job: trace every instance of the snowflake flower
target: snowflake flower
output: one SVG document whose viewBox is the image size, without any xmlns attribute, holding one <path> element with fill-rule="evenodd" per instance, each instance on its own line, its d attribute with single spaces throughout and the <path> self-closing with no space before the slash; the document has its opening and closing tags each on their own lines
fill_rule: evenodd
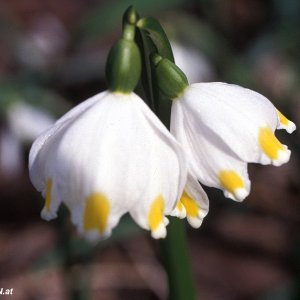
<svg viewBox="0 0 300 300">
<path fill-rule="evenodd" d="M 205 185 L 222 189 L 226 197 L 232 198 L 237 201 L 241 201 L 250 193 L 250 181 L 248 177 L 247 163 L 260 163 L 264 165 L 269 164 L 280 166 L 288 161 L 291 153 L 286 146 L 281 144 L 274 134 L 276 129 L 284 129 L 291 134 L 296 128 L 295 124 L 287 119 L 284 115 L 280 113 L 268 99 L 258 93 L 242 87 L 224 83 L 215 82 L 211 83 L 198 83 L 187 86 L 181 94 L 173 101 L 171 119 L 171 132 L 182 145 L 189 161 L 189 176 L 197 179 Z"/>
<path fill-rule="evenodd" d="M 85 101 L 73 109 L 61 118 L 35 141 L 31 149 L 29 161 L 30 177 L 35 188 L 41 192 L 46 199 L 41 215 L 45 220 L 55 219 L 59 205 L 63 202 L 70 209 L 72 222 L 77 226 L 79 232 L 91 240 L 109 236 L 112 230 L 118 223 L 121 216 L 128 212 L 141 228 L 151 230 L 153 238 L 162 238 L 166 236 L 167 215 L 171 214 L 182 193 L 183 187 L 186 181 L 186 163 L 180 146 L 169 132 L 141 99 L 135 93 L 116 93 L 105 91 Z"/>
</svg>

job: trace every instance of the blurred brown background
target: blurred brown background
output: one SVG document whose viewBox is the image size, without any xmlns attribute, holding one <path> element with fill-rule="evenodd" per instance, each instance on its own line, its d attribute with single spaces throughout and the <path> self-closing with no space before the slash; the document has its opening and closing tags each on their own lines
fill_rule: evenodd
<svg viewBox="0 0 300 300">
<path fill-rule="evenodd" d="M 224 81 L 252 88 L 265 95 L 300 128 L 300 90 L 299 86 L 300 55 L 300 2 L 296 0 L 281 1 L 277 0 L 184 1 L 180 0 L 153 1 L 39 0 L 1 0 L 0 5 L 0 288 L 14 288 L 14 295 L 0 298 L 22 300 L 36 299 L 53 300 L 68 299 L 71 290 L 75 299 L 99 299 L 103 300 L 166 299 L 168 292 L 165 273 L 158 256 L 158 244 L 125 217 L 112 238 L 93 247 L 77 237 L 69 223 L 64 220 L 64 210 L 58 220 L 48 223 L 40 219 L 39 214 L 44 201 L 29 182 L 27 171 L 27 157 L 30 144 L 39 133 L 72 106 L 106 88 L 104 69 L 107 52 L 120 33 L 122 12 L 133 3 L 141 16 L 152 15 L 160 20 L 172 42 L 177 63 L 187 74 L 191 82 L 210 81 Z M 300 238 L 299 234 L 300 190 L 299 170 L 300 160 L 300 137 L 297 131 L 292 135 L 278 133 L 279 138 L 290 147 L 293 153 L 289 163 L 281 167 L 250 165 L 252 192 L 243 204 L 238 204 L 223 197 L 221 191 L 207 189 L 210 200 L 210 212 L 199 230 L 188 229 L 190 251 L 199 297 L 205 300 L 271 300 L 300 299 Z"/>
</svg>

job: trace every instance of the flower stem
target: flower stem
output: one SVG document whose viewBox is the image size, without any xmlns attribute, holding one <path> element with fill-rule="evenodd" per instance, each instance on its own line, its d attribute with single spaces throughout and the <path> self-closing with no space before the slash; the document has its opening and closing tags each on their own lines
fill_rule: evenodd
<svg viewBox="0 0 300 300">
<path fill-rule="evenodd" d="M 162 257 L 168 277 L 169 285 L 169 299 L 176 300 L 194 300 L 198 299 L 196 296 L 194 282 L 191 267 L 188 250 L 187 244 L 186 233 L 184 225 L 181 220 L 172 217 L 168 226 L 168 234 L 166 238 L 160 242 L 161 250 Z"/>
<path fill-rule="evenodd" d="M 65 282 L 66 290 L 66 294 L 67 299 L 72 300 L 85 300 L 89 299 L 90 285 L 89 278 L 90 280 L 90 270 L 89 266 L 90 260 L 92 254 L 90 250 L 80 261 L 76 255 L 73 247 L 70 233 L 69 228 L 68 218 L 69 218 L 66 208 L 62 206 L 60 213 L 57 224 L 58 238 L 58 246 L 61 250 L 62 258 L 62 265 L 64 273 Z"/>
</svg>

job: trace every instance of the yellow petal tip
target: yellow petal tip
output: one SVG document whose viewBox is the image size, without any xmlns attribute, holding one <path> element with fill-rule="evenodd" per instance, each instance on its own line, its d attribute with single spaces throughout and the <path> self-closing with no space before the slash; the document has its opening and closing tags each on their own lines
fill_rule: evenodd
<svg viewBox="0 0 300 300">
<path fill-rule="evenodd" d="M 235 200 L 239 201 L 243 201 L 249 194 L 249 192 L 244 188 L 237 188 L 236 190 L 235 188 L 234 195 Z"/>
<path fill-rule="evenodd" d="M 291 133 L 296 130 L 296 125 L 291 121 L 286 118 L 281 112 L 277 110 L 277 114 L 279 119 L 279 123 L 280 123 L 279 129 L 283 128 L 284 130 L 285 128 L 288 133 Z"/>
<path fill-rule="evenodd" d="M 198 217 L 199 211 L 200 211 L 200 207 L 199 207 L 197 202 L 192 198 L 188 195 L 186 191 L 184 191 L 180 200 L 183 205 L 184 206 L 186 211 L 186 215 L 192 217 Z"/>
<path fill-rule="evenodd" d="M 102 235 L 104 235 L 107 227 L 107 223 L 109 215 L 110 209 L 110 205 L 107 197 L 102 193 L 93 193 L 88 197 L 86 201 L 86 205 L 84 213 L 84 229 L 85 231 L 96 230 Z"/>
<path fill-rule="evenodd" d="M 57 216 L 56 210 L 57 209 L 53 208 L 53 181 L 51 177 L 49 178 L 48 179 L 46 184 L 45 197 L 45 203 L 44 207 L 41 212 L 41 218 L 42 218 L 47 221 L 49 221 L 56 218 Z"/>
<path fill-rule="evenodd" d="M 51 211 L 52 195 L 52 188 L 53 182 L 52 178 L 49 178 L 47 181 L 46 189 L 45 206 L 46 207 L 44 207 L 46 211 L 50 212 Z"/>
<path fill-rule="evenodd" d="M 248 196 L 249 192 L 246 190 L 243 178 L 235 171 L 233 170 L 221 170 L 218 175 L 219 181 L 222 187 L 225 188 L 225 196 L 233 199 L 238 201 L 242 201 L 244 198 Z"/>
<path fill-rule="evenodd" d="M 278 166 L 279 166 L 285 163 L 289 160 L 290 155 L 290 151 L 288 150 L 286 146 L 282 145 L 279 141 L 275 136 L 271 128 L 269 127 L 263 127 L 259 129 L 259 144 L 261 148 L 264 153 L 271 161 L 273 165 Z"/>
<path fill-rule="evenodd" d="M 194 228 L 198 229 L 201 225 L 204 217 L 207 213 L 206 211 L 200 209 L 199 204 L 191 197 L 190 197 L 186 191 L 184 191 L 180 200 L 180 201 L 183 205 L 185 209 L 185 215 L 187 218 L 188 223 Z"/>
<path fill-rule="evenodd" d="M 203 221 L 204 220 L 198 217 L 195 217 L 187 216 L 188 223 L 194 228 L 197 229 L 200 227 Z"/>
<path fill-rule="evenodd" d="M 151 236 L 155 239 L 161 239 L 166 237 L 167 233 L 166 227 L 164 223 L 160 223 L 156 228 L 155 230 L 151 230 Z"/>
<path fill-rule="evenodd" d="M 49 211 L 45 206 L 41 212 L 41 218 L 47 221 L 48 221 L 55 219 L 57 217 L 57 213 L 55 212 Z"/>
<path fill-rule="evenodd" d="M 179 200 L 175 208 L 171 213 L 171 216 L 177 217 L 181 219 L 184 219 L 186 216 L 186 210 L 182 202 L 180 201 Z"/>
<path fill-rule="evenodd" d="M 150 207 L 150 209 L 148 215 L 148 223 L 149 227 L 152 232 L 152 236 L 158 236 L 163 235 L 163 231 L 162 227 L 165 227 L 164 222 L 164 209 L 165 207 L 164 200 L 161 194 L 155 198 Z M 158 238 L 160 237 L 156 237 L 154 238 Z"/>
<path fill-rule="evenodd" d="M 272 164 L 275 166 L 281 166 L 283 164 L 287 163 L 289 161 L 290 157 L 291 151 L 287 149 L 283 149 L 285 150 L 279 150 L 278 153 L 277 159 L 272 161 Z"/>
</svg>

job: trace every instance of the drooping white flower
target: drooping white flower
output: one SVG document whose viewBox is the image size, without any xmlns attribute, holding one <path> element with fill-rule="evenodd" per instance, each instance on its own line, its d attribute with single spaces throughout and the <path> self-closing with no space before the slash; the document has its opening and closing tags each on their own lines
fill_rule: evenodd
<svg viewBox="0 0 300 300">
<path fill-rule="evenodd" d="M 12 104 L 7 111 L 7 117 L 10 128 L 16 137 L 25 142 L 31 142 L 37 138 L 42 132 L 54 124 L 55 120 L 47 111 L 37 108 L 29 104 L 22 102 L 17 102 Z"/>
<path fill-rule="evenodd" d="M 290 150 L 279 142 L 274 133 L 276 129 L 285 129 L 290 133 L 296 129 L 295 125 L 279 112 L 267 98 L 253 91 L 239 86 L 215 82 L 217 83 L 199 83 L 188 86 L 178 98 L 173 101 L 171 119 L 171 132 L 181 144 L 185 151 L 189 164 L 189 176 L 197 179 L 205 185 L 222 189 L 225 196 L 241 202 L 250 192 L 250 183 L 247 170 L 247 163 L 272 164 L 278 166 L 288 161 L 290 157 Z"/>
<path fill-rule="evenodd" d="M 9 128 L 0 128 L 0 171 L 1 177 L 9 179 L 14 179 L 21 173 L 23 165 L 22 157 L 22 146 L 20 142 L 12 132 Z"/>
<path fill-rule="evenodd" d="M 139 97 L 133 93 L 123 94 L 106 91 L 90 98 L 73 109 L 61 118 L 35 141 L 31 149 L 29 160 L 30 177 L 33 184 L 46 198 L 45 205 L 42 211 L 42 217 L 47 220 L 55 218 L 59 206 L 62 202 L 70 209 L 72 222 L 77 226 L 78 231 L 91 240 L 109 236 L 112 230 L 118 223 L 121 216 L 128 212 L 141 228 L 151 230 L 153 238 L 160 238 L 165 237 L 168 220 L 165 216 L 170 214 L 174 209 L 181 195 L 186 179 L 186 163 L 180 146 L 159 120 Z"/>
<path fill-rule="evenodd" d="M 212 65 L 208 58 L 203 54 L 195 49 L 194 48 L 185 46 L 179 43 L 173 42 L 172 45 L 172 50 L 174 55 L 175 61 L 178 66 L 186 75 L 189 79 L 189 83 L 212 81 L 216 75 Z"/>
<path fill-rule="evenodd" d="M 6 107 L 5 115 L 7 120 L 7 126 L 4 126 L 0 132 L 0 172 L 2 176 L 8 179 L 15 179 L 22 171 L 24 167 L 23 147 L 23 143 L 31 143 L 45 130 L 55 123 L 55 119 L 46 111 L 35 107 L 22 101 L 18 101 Z"/>
</svg>

